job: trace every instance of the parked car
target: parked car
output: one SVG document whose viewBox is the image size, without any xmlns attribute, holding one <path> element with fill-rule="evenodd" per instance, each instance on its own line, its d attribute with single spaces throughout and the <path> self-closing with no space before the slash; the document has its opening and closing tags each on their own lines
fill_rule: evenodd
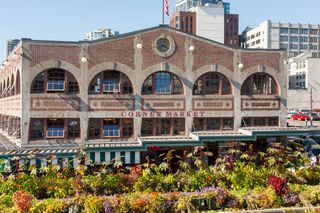
<svg viewBox="0 0 320 213">
<path fill-rule="evenodd" d="M 299 112 L 299 110 L 297 109 L 288 109 L 287 112 L 288 113 L 294 114 Z"/>
<path fill-rule="evenodd" d="M 303 109 L 299 112 L 303 113 L 301 114 L 310 115 L 310 112 L 312 112 L 308 109 Z"/>
<path fill-rule="evenodd" d="M 320 144 L 320 133 L 316 134 L 314 134 L 309 137 L 312 139 L 319 144 Z"/>
<path fill-rule="evenodd" d="M 298 147 L 304 149 L 304 151 L 307 147 L 309 149 L 311 148 L 313 154 L 318 155 L 320 154 L 320 145 L 313 140 L 314 139 L 308 138 L 304 139 L 300 138 L 293 138 L 288 140 L 288 146 L 294 149 L 294 148 Z"/>
<path fill-rule="evenodd" d="M 291 117 L 291 119 L 296 120 L 302 120 L 300 121 L 310 120 L 310 117 L 307 115 L 299 113 L 300 114 L 293 114 Z"/>
<path fill-rule="evenodd" d="M 311 116 L 312 120 L 320 120 L 320 114 L 316 112 L 312 112 Z"/>
</svg>

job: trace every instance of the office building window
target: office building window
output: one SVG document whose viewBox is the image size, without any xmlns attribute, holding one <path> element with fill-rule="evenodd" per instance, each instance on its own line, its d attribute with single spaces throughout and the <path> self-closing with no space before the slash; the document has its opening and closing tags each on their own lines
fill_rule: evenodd
<svg viewBox="0 0 320 213">
<path fill-rule="evenodd" d="M 298 34 L 298 28 L 291 28 L 290 30 L 290 34 Z"/>
<path fill-rule="evenodd" d="M 308 49 L 308 45 L 306 44 L 300 44 L 300 49 L 303 50 L 307 50 Z"/>
<path fill-rule="evenodd" d="M 316 52 L 312 52 L 312 56 L 313 58 L 317 58 L 318 57 L 318 53 Z"/>
<path fill-rule="evenodd" d="M 298 36 L 290 36 L 290 42 L 298 42 Z"/>
<path fill-rule="evenodd" d="M 286 41 L 284 42 L 288 41 L 288 36 L 280 36 L 280 42 L 283 42 Z"/>
<path fill-rule="evenodd" d="M 316 29 L 310 29 L 310 34 L 313 35 L 317 35 L 318 34 L 318 30 Z"/>
<path fill-rule="evenodd" d="M 300 42 L 308 42 L 308 37 L 304 36 L 300 36 Z"/>
<path fill-rule="evenodd" d="M 283 34 L 288 34 L 288 28 L 280 28 L 280 33 Z"/>
<path fill-rule="evenodd" d="M 298 44 L 290 44 L 290 49 L 298 49 Z"/>
<path fill-rule="evenodd" d="M 316 37 L 311 37 L 309 38 L 311 43 L 317 43 L 318 42 L 318 38 Z"/>
<path fill-rule="evenodd" d="M 300 34 L 308 34 L 308 29 L 300 29 Z"/>
<path fill-rule="evenodd" d="M 287 49 L 288 48 L 288 44 L 280 43 L 280 49 Z"/>
</svg>

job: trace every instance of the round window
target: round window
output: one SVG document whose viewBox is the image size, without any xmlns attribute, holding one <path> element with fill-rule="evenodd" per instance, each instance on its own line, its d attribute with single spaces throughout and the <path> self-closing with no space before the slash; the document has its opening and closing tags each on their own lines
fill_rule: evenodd
<svg viewBox="0 0 320 213">
<path fill-rule="evenodd" d="M 156 43 L 157 50 L 162 53 L 165 53 L 169 51 L 170 49 L 170 41 L 166 38 L 159 38 Z"/>
</svg>

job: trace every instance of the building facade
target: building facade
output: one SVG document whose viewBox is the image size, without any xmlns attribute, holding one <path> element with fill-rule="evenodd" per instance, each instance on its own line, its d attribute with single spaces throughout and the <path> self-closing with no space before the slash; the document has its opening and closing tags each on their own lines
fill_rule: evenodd
<svg viewBox="0 0 320 213">
<path fill-rule="evenodd" d="M 97 41 L 64 42 L 56 41 L 23 40 L 7 58 L 7 62 L 0 72 L 0 132 L 13 140 L 22 149 L 60 149 L 62 155 L 68 153 L 67 148 L 71 149 L 84 146 L 93 152 L 92 158 L 100 160 L 125 155 L 127 161 L 139 162 L 139 153 L 146 150 L 150 146 L 173 147 L 186 146 L 190 147 L 210 140 L 210 136 L 223 134 L 224 140 L 232 140 L 243 137 L 244 140 L 254 140 L 256 135 L 247 131 L 238 132 L 240 128 L 251 127 L 277 128 L 286 126 L 287 70 L 283 62 L 287 53 L 278 51 L 234 49 L 207 39 L 184 33 L 162 25 L 158 27 L 143 30 Z"/>
<path fill-rule="evenodd" d="M 320 49 L 319 46 L 319 25 L 304 24 L 296 23 L 275 23 L 268 20 L 261 23 L 258 27 L 245 31 L 242 36 L 245 38 L 245 48 L 264 49 L 282 49 L 287 50 L 290 56 L 296 56 L 302 53 L 310 51 L 313 57 L 320 57 L 319 54 Z"/>
<path fill-rule="evenodd" d="M 288 108 L 291 109 L 299 109 L 299 110 L 312 108 L 314 110 L 320 110 L 320 89 L 319 85 L 320 73 L 319 75 L 320 59 L 318 58 L 313 58 L 311 52 L 307 52 L 294 57 L 293 57 L 288 60 L 289 66 L 289 79 L 288 102 Z"/>
<path fill-rule="evenodd" d="M 20 41 L 19 39 L 10 39 L 12 40 L 7 40 L 6 43 L 6 48 L 7 46 L 6 53 L 7 58 L 9 55 Z"/>
</svg>

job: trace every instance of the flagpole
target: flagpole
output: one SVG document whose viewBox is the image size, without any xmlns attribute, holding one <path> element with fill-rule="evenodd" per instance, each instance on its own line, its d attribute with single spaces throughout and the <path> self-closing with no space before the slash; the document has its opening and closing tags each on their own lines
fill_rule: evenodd
<svg viewBox="0 0 320 213">
<path fill-rule="evenodd" d="M 162 25 L 164 25 L 164 1 L 166 0 L 162 0 Z"/>
</svg>

